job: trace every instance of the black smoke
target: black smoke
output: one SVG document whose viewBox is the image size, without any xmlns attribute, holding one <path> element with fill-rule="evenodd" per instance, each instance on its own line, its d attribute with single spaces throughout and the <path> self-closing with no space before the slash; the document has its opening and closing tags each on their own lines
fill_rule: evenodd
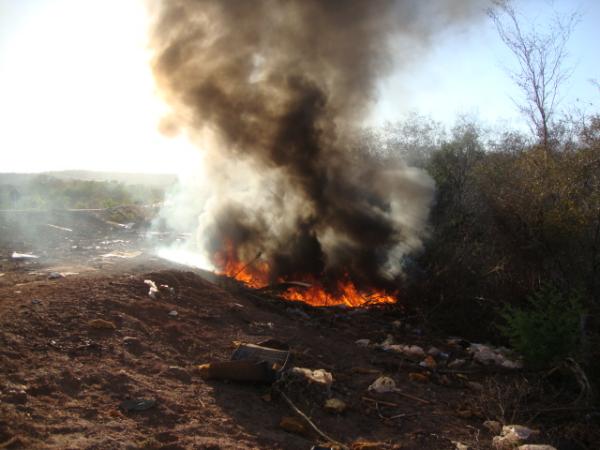
<svg viewBox="0 0 600 450">
<path fill-rule="evenodd" d="M 201 212 L 199 238 L 210 255 L 220 251 L 226 245 L 233 244 L 240 260 L 249 261 L 259 252 L 271 268 L 271 279 L 297 278 L 307 274 L 334 278 L 348 274 L 357 284 L 381 285 L 399 276 L 402 257 L 420 246 L 433 189 L 431 180 L 424 173 L 402 166 L 384 167 L 374 158 L 356 151 L 349 136 L 354 135 L 376 100 L 377 80 L 393 68 L 392 60 L 411 61 L 430 44 L 439 29 L 473 18 L 482 2 L 443 0 L 433 2 L 388 0 L 166 0 L 158 4 L 152 44 L 155 50 L 154 71 L 159 86 L 173 110 L 171 125 L 191 131 L 200 140 L 210 135 L 207 160 L 210 167 L 207 183 L 214 185 L 215 191 Z"/>
</svg>

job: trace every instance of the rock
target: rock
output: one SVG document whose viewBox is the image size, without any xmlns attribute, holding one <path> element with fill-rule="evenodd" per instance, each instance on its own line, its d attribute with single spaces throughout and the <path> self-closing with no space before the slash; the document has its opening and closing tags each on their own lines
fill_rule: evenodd
<svg viewBox="0 0 600 450">
<path fill-rule="evenodd" d="M 331 398 L 326 401 L 324 407 L 325 410 L 331 412 L 336 413 L 340 413 L 344 412 L 347 408 L 347 406 L 345 402 L 339 399 L 335 398 Z"/>
<path fill-rule="evenodd" d="M 388 377 L 383 376 L 378 378 L 368 387 L 368 391 L 374 391 L 372 392 L 382 393 L 393 392 L 397 390 L 396 384 L 394 380 Z"/>
<path fill-rule="evenodd" d="M 483 423 L 483 426 L 487 429 L 492 433 L 497 435 L 501 433 L 502 429 L 502 425 L 499 421 L 488 420 Z"/>
<path fill-rule="evenodd" d="M 166 370 L 164 372 L 165 375 L 171 378 L 174 378 L 185 383 L 191 383 L 191 375 L 184 369 L 180 367 L 176 366 L 171 366 Z"/>
<path fill-rule="evenodd" d="M 308 430 L 305 422 L 297 418 L 287 416 L 282 418 L 279 424 L 279 427 L 286 431 L 293 433 L 298 434 L 304 435 L 308 433 Z"/>
<path fill-rule="evenodd" d="M 312 369 L 295 367 L 291 369 L 292 373 L 304 376 L 308 381 L 314 383 L 328 387 L 332 385 L 333 379 L 332 374 L 322 369 L 310 370 Z"/>
<path fill-rule="evenodd" d="M 455 446 L 456 450 L 469 450 L 470 447 L 467 445 L 457 441 L 453 441 L 453 443 Z"/>
<path fill-rule="evenodd" d="M 172 310 L 167 314 L 172 317 L 176 317 L 178 316 L 178 312 L 176 310 Z"/>
<path fill-rule="evenodd" d="M 48 279 L 50 280 L 59 279 L 64 277 L 65 276 L 61 273 L 57 272 L 51 272 L 50 274 L 49 272 Z"/>
<path fill-rule="evenodd" d="M 360 339 L 354 342 L 361 347 L 368 347 L 370 343 L 370 340 L 368 339 Z"/>
<path fill-rule="evenodd" d="M 109 321 L 102 319 L 93 319 L 88 322 L 89 327 L 100 330 L 115 330 L 116 328 L 115 324 Z"/>
</svg>

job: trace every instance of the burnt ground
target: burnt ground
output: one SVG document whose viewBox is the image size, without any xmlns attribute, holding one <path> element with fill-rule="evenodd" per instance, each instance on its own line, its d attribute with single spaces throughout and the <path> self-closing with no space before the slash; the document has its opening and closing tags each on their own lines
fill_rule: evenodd
<svg viewBox="0 0 600 450">
<path fill-rule="evenodd" d="M 486 419 L 520 423 L 543 430 L 537 440 L 565 448 L 600 448 L 587 415 L 565 423 L 546 416 L 533 377 L 520 371 L 502 371 L 469 361 L 460 370 L 449 369 L 441 359 L 433 372 L 419 366 L 419 360 L 354 343 L 361 338 L 381 343 L 390 334 L 396 342 L 440 349 L 449 354 L 448 361 L 468 357 L 460 343 L 450 345 L 445 337 L 430 333 L 398 307 L 374 308 L 366 310 L 316 309 L 264 296 L 207 273 L 179 266 L 153 256 L 142 229 L 123 228 L 94 213 L 22 213 L 0 217 L 0 448 L 53 449 L 308 449 L 325 440 L 309 429 L 289 432 L 279 426 L 282 417 L 298 417 L 277 391 L 267 384 L 202 380 L 197 365 L 213 361 L 228 360 L 238 342 L 256 343 L 272 338 L 287 343 L 292 351 L 290 365 L 328 370 L 334 379 L 330 392 L 299 383 L 277 385 L 326 434 L 352 448 L 455 449 L 458 441 L 474 449 L 490 449 L 493 434 L 482 425 Z M 393 378 L 401 392 L 378 394 L 366 391 L 369 385 L 382 374 Z M 126 399 L 155 398 L 156 404 L 148 410 L 127 412 L 118 407 Z M 326 412 L 322 404 L 327 397 L 342 399 L 349 407 L 342 414 Z M 172 287 L 157 299 L 149 298 L 146 278 Z M 13 251 L 35 253 L 39 259 L 16 262 L 9 258 Z M 572 413 L 556 395 L 555 411 Z M 131 257 L 134 251 L 143 253 L 131 258 L 102 257 L 109 252 Z M 48 279 L 50 272 L 72 273 L 59 279 Z M 51 227 L 47 223 L 70 228 L 72 232 Z"/>
</svg>

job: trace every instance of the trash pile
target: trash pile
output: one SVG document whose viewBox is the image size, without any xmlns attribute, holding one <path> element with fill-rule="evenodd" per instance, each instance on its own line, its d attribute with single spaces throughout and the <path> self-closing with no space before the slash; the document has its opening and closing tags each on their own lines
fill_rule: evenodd
<svg viewBox="0 0 600 450">
<path fill-rule="evenodd" d="M 472 343 L 460 338 L 449 338 L 446 344 L 450 347 L 446 352 L 432 345 L 426 352 L 420 345 L 396 343 L 392 335 L 387 335 L 386 339 L 380 343 L 373 343 L 368 339 L 360 339 L 354 342 L 358 347 L 378 349 L 387 352 L 392 352 L 414 361 L 419 361 L 418 365 L 424 369 L 433 370 L 443 367 L 450 369 L 456 369 L 474 365 L 485 366 L 494 366 L 500 368 L 512 370 L 523 368 L 522 360 L 514 355 L 509 349 L 476 343 Z"/>
</svg>

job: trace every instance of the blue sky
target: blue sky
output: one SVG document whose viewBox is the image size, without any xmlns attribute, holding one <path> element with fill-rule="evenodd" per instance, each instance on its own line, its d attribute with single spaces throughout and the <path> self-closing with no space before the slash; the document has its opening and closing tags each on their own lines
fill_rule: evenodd
<svg viewBox="0 0 600 450">
<path fill-rule="evenodd" d="M 198 151 L 182 136 L 174 140 L 162 136 L 156 128 L 166 107 L 157 97 L 149 67 L 149 53 L 145 45 L 147 22 L 146 10 L 140 0 L 0 0 L 0 151 L 3 157 L 1 171 L 30 171 L 82 169 L 158 172 L 177 172 L 188 170 L 199 162 Z M 524 123 L 510 97 L 519 98 L 519 93 L 504 70 L 514 61 L 499 39 L 491 21 L 482 15 L 481 19 L 457 29 L 447 30 L 436 37 L 428 51 L 418 50 L 417 57 L 403 62 L 402 69 L 379 82 L 379 100 L 368 123 L 399 119 L 410 110 L 450 124 L 461 114 L 476 116 L 485 123 L 520 127 Z M 557 11 L 567 12 L 578 8 L 583 16 L 571 39 L 569 49 L 574 72 L 563 91 L 563 108 L 582 107 L 597 111 L 600 103 L 600 92 L 588 80 L 600 78 L 598 47 L 600 40 L 600 0 L 522 0 L 515 3 L 524 14 L 542 23 L 548 18 L 544 13 L 552 3 Z"/>
</svg>

